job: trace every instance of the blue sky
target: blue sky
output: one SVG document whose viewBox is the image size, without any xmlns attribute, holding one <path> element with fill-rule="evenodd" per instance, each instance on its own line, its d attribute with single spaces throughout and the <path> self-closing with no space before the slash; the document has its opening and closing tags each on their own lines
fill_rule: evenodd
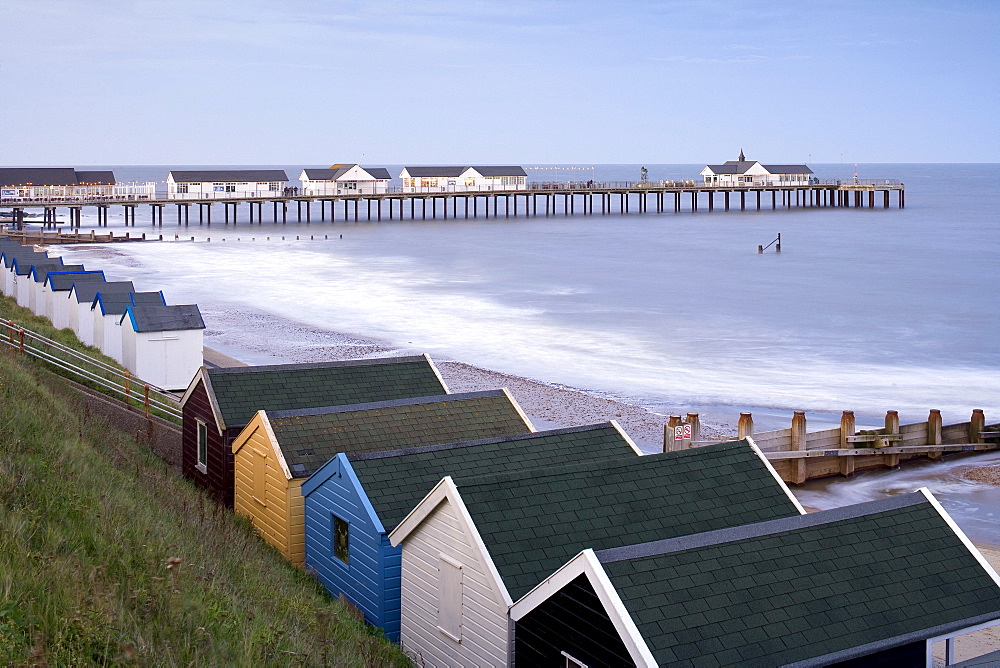
<svg viewBox="0 0 1000 668">
<path fill-rule="evenodd" d="M 0 165 L 193 164 L 320 164 L 355 161 L 369 164 L 706 163 L 732 159 L 741 147 L 749 157 L 767 162 L 996 162 L 1000 153 L 1000 1 L 688 2 L 518 0 L 492 1 L 272 0 L 0 0 L 2 102 L 0 106 Z"/>
</svg>

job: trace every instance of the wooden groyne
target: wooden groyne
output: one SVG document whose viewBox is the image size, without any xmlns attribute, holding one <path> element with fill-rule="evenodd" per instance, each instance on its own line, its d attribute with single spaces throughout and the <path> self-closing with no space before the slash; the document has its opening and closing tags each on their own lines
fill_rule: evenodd
<svg viewBox="0 0 1000 668">
<path fill-rule="evenodd" d="M 897 208 L 905 207 L 905 186 L 897 180 L 862 180 L 854 181 L 816 181 L 807 185 L 710 185 L 691 182 L 623 183 L 575 183 L 531 184 L 524 190 L 429 190 L 350 195 L 306 195 L 197 199 L 178 198 L 162 199 L 106 198 L 82 200 L 68 197 L 32 200 L 0 199 L 0 207 L 12 209 L 12 223 L 23 224 L 25 210 L 42 209 L 42 227 L 55 229 L 57 208 L 67 208 L 70 226 L 79 228 L 84 207 L 96 208 L 98 227 L 107 227 L 110 207 L 123 206 L 125 225 L 135 226 L 136 209 L 148 205 L 153 224 L 163 226 L 166 208 L 176 207 L 176 225 L 192 225 L 191 207 L 197 207 L 197 223 L 211 225 L 213 206 L 223 204 L 223 224 L 237 224 L 240 207 L 245 205 L 249 224 L 264 222 L 265 204 L 271 204 L 271 223 L 288 223 L 290 207 L 294 207 L 295 222 L 312 222 L 316 213 L 320 222 L 359 221 L 476 218 L 523 217 L 582 214 L 586 215 L 622 213 L 715 211 L 803 208 L 875 208 L 880 199 L 882 208 L 890 209 L 890 193 L 895 192 Z"/>
<path fill-rule="evenodd" d="M 837 475 L 849 476 L 858 471 L 883 468 L 895 468 L 902 462 L 919 458 L 938 460 L 946 453 L 994 450 L 1000 448 L 1000 424 L 986 425 L 984 412 L 976 408 L 968 422 L 943 425 L 940 410 L 931 410 L 926 422 L 900 425 L 898 411 L 887 411 L 883 429 L 857 430 L 853 411 L 843 411 L 839 428 L 808 432 L 804 411 L 794 411 L 790 428 L 754 434 L 752 414 L 741 413 L 738 429 L 738 438 L 751 437 L 785 482 L 802 485 L 807 480 Z M 664 451 L 671 451 L 708 444 L 700 440 L 698 414 L 688 414 L 686 419 L 673 415 L 665 428 Z"/>
</svg>

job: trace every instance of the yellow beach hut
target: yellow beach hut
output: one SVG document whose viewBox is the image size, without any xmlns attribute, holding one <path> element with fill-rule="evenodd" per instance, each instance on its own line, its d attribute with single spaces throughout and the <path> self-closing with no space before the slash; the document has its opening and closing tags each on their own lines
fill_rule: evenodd
<svg viewBox="0 0 1000 668">
<path fill-rule="evenodd" d="M 304 566 L 304 503 L 300 484 L 338 453 L 359 454 L 535 432 L 530 421 L 506 389 L 488 391 L 329 407 L 282 411 L 258 411 L 232 443 L 235 468 L 234 510 L 250 518 L 262 537 L 296 566 Z"/>
</svg>

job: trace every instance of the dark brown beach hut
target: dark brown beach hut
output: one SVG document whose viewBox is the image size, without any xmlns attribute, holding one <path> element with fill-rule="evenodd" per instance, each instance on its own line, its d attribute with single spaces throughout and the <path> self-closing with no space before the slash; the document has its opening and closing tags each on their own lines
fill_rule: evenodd
<svg viewBox="0 0 1000 668">
<path fill-rule="evenodd" d="M 234 461 L 231 444 L 258 410 L 279 411 L 395 400 L 447 394 L 448 390 L 437 369 L 427 355 L 317 363 L 218 368 L 202 367 L 193 379 L 182 399 L 182 472 L 227 507 L 234 507 Z"/>
</svg>

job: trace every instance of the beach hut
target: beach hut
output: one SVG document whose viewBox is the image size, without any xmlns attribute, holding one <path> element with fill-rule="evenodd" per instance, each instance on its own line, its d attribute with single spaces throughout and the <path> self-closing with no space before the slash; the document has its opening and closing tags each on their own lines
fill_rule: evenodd
<svg viewBox="0 0 1000 668">
<path fill-rule="evenodd" d="M 186 388 L 204 362 L 203 337 L 205 325 L 197 305 L 127 304 L 119 323 L 121 327 L 123 365 L 138 378 L 152 385 L 168 390 Z"/>
<path fill-rule="evenodd" d="M 296 566 L 304 566 L 304 540 L 302 482 L 340 452 L 351 454 L 509 435 L 534 431 L 528 419 L 506 390 L 491 391 L 288 411 L 259 411 L 233 443 L 235 478 L 234 511 L 250 518 L 262 536 Z"/>
<path fill-rule="evenodd" d="M 3 261 L 4 273 L 3 291 L 6 295 L 13 298 L 17 297 L 16 284 L 16 272 L 15 261 L 25 263 L 25 275 L 32 263 L 44 261 L 48 259 L 55 263 L 62 263 L 61 257 L 48 258 L 47 253 L 35 251 L 31 248 L 23 246 L 19 248 L 12 247 L 4 248 L 0 255 Z"/>
<path fill-rule="evenodd" d="M 389 545 L 388 534 L 446 474 L 457 477 L 641 455 L 639 449 L 614 421 L 608 423 L 451 444 L 400 449 L 371 453 L 338 453 L 302 484 L 305 524 L 305 563 L 334 598 L 341 595 L 363 612 L 366 623 L 383 629 L 389 640 L 399 641 L 400 571 L 400 548 Z"/>
<path fill-rule="evenodd" d="M 701 171 L 705 184 L 732 187 L 809 185 L 813 171 L 805 164 L 772 164 L 764 165 L 757 161 L 747 161 L 742 151 L 736 160 L 727 161 L 721 165 L 708 165 Z"/>
<path fill-rule="evenodd" d="M 513 190 L 525 190 L 527 175 L 523 168 L 519 166 L 407 166 L 399 173 L 403 183 L 403 192 L 447 192 Z"/>
<path fill-rule="evenodd" d="M 445 477 L 389 535 L 392 546 L 402 546 L 401 573 L 401 644 L 430 665 L 511 665 L 511 606 L 585 548 L 604 549 L 801 515 L 805 512 L 753 443 L 745 440 L 682 451 L 554 467 L 538 468 L 469 478 Z"/>
<path fill-rule="evenodd" d="M 182 416 L 182 473 L 227 507 L 233 508 L 234 480 L 232 443 L 258 410 L 274 411 L 362 403 L 447 394 L 448 390 L 436 367 L 427 355 L 314 363 L 215 368 L 202 367 L 191 381 L 181 400 Z"/>
<path fill-rule="evenodd" d="M 71 303 L 68 298 L 71 290 L 75 284 L 92 283 L 101 283 L 106 282 L 103 270 L 59 273 L 53 272 L 48 274 L 43 285 L 41 296 L 44 311 L 41 315 L 47 317 L 56 329 L 70 328 L 71 307 L 75 307 L 75 303 Z"/>
<path fill-rule="evenodd" d="M 46 300 L 45 296 L 47 280 L 50 273 L 72 273 L 84 271 L 84 265 L 72 265 L 54 264 L 49 260 L 42 264 L 33 265 L 28 273 L 27 307 L 36 315 L 46 317 Z"/>
<path fill-rule="evenodd" d="M 167 179 L 167 198 L 180 200 L 195 199 L 237 199 L 271 197 L 281 197 L 288 176 L 283 170 L 174 170 L 169 172 Z"/>
<path fill-rule="evenodd" d="M 585 665 L 932 666 L 931 644 L 1000 622 L 1000 578 L 926 488 L 915 492 L 847 507 L 678 538 L 670 538 L 608 549 L 588 547 L 511 607 L 515 625 L 515 665 Z"/>
<path fill-rule="evenodd" d="M 132 281 L 106 282 L 85 282 L 73 285 L 68 298 L 70 304 L 69 317 L 69 326 L 74 332 L 79 340 L 87 345 L 99 347 L 95 338 L 93 312 L 95 299 L 99 293 L 108 294 L 121 293 L 126 295 L 134 290 Z"/>
<path fill-rule="evenodd" d="M 386 194 L 391 176 L 386 168 L 366 168 L 356 164 L 336 164 L 327 169 L 303 169 L 299 178 L 301 184 L 301 194 L 308 196 Z"/>
<path fill-rule="evenodd" d="M 156 292 L 108 293 L 98 293 L 95 297 L 92 308 L 94 335 L 94 346 L 100 349 L 102 353 L 118 362 L 123 363 L 121 319 L 127 306 L 136 304 L 159 305 L 165 305 L 165 300 L 161 291 Z"/>
</svg>

